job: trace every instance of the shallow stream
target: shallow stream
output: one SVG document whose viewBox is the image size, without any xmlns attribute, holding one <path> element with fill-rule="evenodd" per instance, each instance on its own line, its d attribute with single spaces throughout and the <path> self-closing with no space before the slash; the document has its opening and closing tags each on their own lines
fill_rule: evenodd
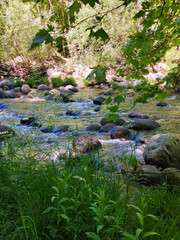
<svg viewBox="0 0 180 240">
<path fill-rule="evenodd" d="M 28 99 L 30 98 L 10 99 L 4 99 L 0 102 L 8 106 L 5 108 L 0 110 L 0 120 L 2 125 L 11 126 L 15 131 L 20 141 L 24 142 L 25 146 L 31 143 L 33 151 L 46 152 L 50 152 L 54 160 L 56 160 L 59 151 L 71 148 L 72 137 L 83 131 L 89 124 L 100 124 L 100 120 L 106 115 L 107 111 L 106 106 L 101 106 L 101 111 L 97 112 L 93 110 L 98 106 L 93 103 L 92 99 L 96 98 L 101 91 L 100 89 L 89 88 L 85 88 L 74 94 L 73 97 L 74 102 L 66 103 L 51 101 L 46 101 L 40 98 Z M 134 109 L 129 109 L 132 103 L 133 99 L 132 93 L 126 93 L 126 102 L 121 105 L 119 115 L 126 120 L 127 123 L 133 121 L 126 116 L 134 110 L 139 111 L 147 115 L 151 118 L 155 118 L 161 127 L 152 131 L 143 131 L 135 132 L 139 139 L 148 139 L 153 135 L 159 133 L 165 133 L 180 136 L 180 94 L 170 96 L 164 100 L 168 103 L 168 107 L 156 107 L 157 102 L 153 101 L 146 104 L 137 104 Z M 129 141 L 111 140 L 109 133 L 90 132 L 90 134 L 96 136 L 101 142 L 103 146 L 99 153 L 102 159 L 109 162 L 109 165 L 115 166 L 118 170 L 120 163 L 120 159 L 124 158 L 126 154 L 131 155 L 135 154 L 139 161 L 143 161 L 143 157 L 142 157 L 144 145 L 138 143 L 134 141 Z M 26 117 L 30 117 L 34 115 L 43 126 L 53 126 L 58 127 L 62 125 L 69 125 L 70 127 L 69 132 L 59 133 L 44 133 L 35 127 L 25 126 L 20 124 L 20 120 Z M 69 109 L 80 114 L 76 116 L 67 116 L 66 113 Z"/>
</svg>

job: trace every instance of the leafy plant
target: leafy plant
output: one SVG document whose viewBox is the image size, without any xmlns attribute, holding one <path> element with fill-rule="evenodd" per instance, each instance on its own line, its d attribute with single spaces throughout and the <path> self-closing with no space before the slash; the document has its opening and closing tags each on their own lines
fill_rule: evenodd
<svg viewBox="0 0 180 240">
<path fill-rule="evenodd" d="M 142 209 L 135 205 L 130 204 L 127 206 L 134 208 L 136 210 L 136 214 L 140 225 L 140 228 L 137 228 L 136 231 L 135 235 L 132 234 L 128 232 L 123 232 L 123 235 L 129 239 L 133 240 L 137 240 L 144 239 L 150 236 L 155 236 L 155 235 L 160 237 L 160 234 L 156 232 L 151 231 L 149 232 L 145 232 L 144 225 L 145 227 L 145 222 L 147 218 L 150 218 L 156 221 L 158 221 L 158 218 L 154 215 L 150 214 L 146 214 L 145 212 L 147 207 L 147 203 L 144 202 L 144 198 L 142 196 Z"/>
<path fill-rule="evenodd" d="M 53 86 L 54 87 L 58 87 L 63 85 L 63 80 L 59 77 L 57 78 L 51 78 L 51 82 Z"/>
<path fill-rule="evenodd" d="M 63 82 L 63 86 L 72 85 L 72 86 L 76 86 L 76 80 L 72 77 L 66 77 L 64 81 Z"/>
<path fill-rule="evenodd" d="M 88 75 L 86 79 L 89 81 L 94 80 L 94 79 L 98 82 L 96 83 L 101 83 L 106 81 L 106 72 L 109 68 L 105 66 L 98 65 L 98 66 L 91 68 L 93 69 L 89 75 Z"/>
</svg>

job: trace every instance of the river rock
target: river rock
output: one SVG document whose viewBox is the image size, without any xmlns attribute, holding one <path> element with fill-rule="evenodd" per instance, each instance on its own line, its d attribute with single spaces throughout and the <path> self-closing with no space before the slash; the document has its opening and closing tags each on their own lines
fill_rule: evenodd
<svg viewBox="0 0 180 240">
<path fill-rule="evenodd" d="M 180 170 L 179 170 L 175 168 L 172 167 L 164 169 L 163 173 L 162 171 L 163 177 L 168 183 L 173 184 L 179 184 L 180 182 Z"/>
<path fill-rule="evenodd" d="M 167 134 L 157 134 L 150 139 L 146 146 L 144 153 L 144 158 L 146 163 L 148 164 L 155 165 L 162 168 L 163 169 L 171 167 L 175 168 L 180 169 L 180 138 L 176 136 Z"/>
<path fill-rule="evenodd" d="M 12 89 L 12 91 L 17 92 L 22 92 L 21 87 L 14 87 L 16 88 Z"/>
<path fill-rule="evenodd" d="M 124 119 L 121 118 L 114 121 L 115 126 L 116 125 L 121 126 L 125 124 L 126 123 Z"/>
<path fill-rule="evenodd" d="M 10 137 L 15 136 L 15 131 L 11 128 L 7 126 L 3 125 L 0 125 L 0 141 L 4 140 L 6 137 Z"/>
<path fill-rule="evenodd" d="M 71 97 L 74 93 L 72 91 L 68 90 L 61 90 L 61 92 L 59 96 L 59 100 L 60 100 L 66 103 L 70 102 L 74 102 L 73 101 Z"/>
<path fill-rule="evenodd" d="M 157 106 L 160 107 L 165 107 L 169 105 L 166 103 L 167 102 L 162 101 L 161 101 L 157 103 Z"/>
<path fill-rule="evenodd" d="M 92 124 L 90 125 L 83 130 L 85 131 L 99 131 L 101 127 L 100 125 L 96 124 Z"/>
<path fill-rule="evenodd" d="M 138 119 L 134 121 L 134 123 L 133 121 L 129 127 L 130 129 L 139 130 L 152 130 L 160 127 L 159 122 L 158 124 L 155 120 L 151 119 Z"/>
<path fill-rule="evenodd" d="M 0 82 L 0 88 L 3 88 L 4 86 L 8 86 L 8 82 L 10 81 L 6 80 L 3 80 L 1 81 Z"/>
<path fill-rule="evenodd" d="M 142 84 L 143 82 L 140 80 L 134 80 L 133 85 L 133 87 L 137 87 L 136 88 Z"/>
<path fill-rule="evenodd" d="M 54 126 L 47 126 L 40 129 L 43 133 L 51 133 L 53 130 Z"/>
<path fill-rule="evenodd" d="M 108 123 L 113 123 L 113 120 L 109 121 L 108 121 L 106 117 L 105 117 L 101 119 L 100 124 L 103 126 L 107 124 Z"/>
<path fill-rule="evenodd" d="M 44 84 L 40 84 L 37 88 L 37 90 L 42 91 L 51 90 L 51 87 L 48 86 Z"/>
<path fill-rule="evenodd" d="M 76 112 L 69 110 L 66 112 L 66 115 L 71 116 L 76 116 L 80 115 L 80 112 Z"/>
<path fill-rule="evenodd" d="M 82 153 L 86 153 L 92 150 L 97 150 L 102 147 L 101 143 L 100 142 L 97 138 L 94 137 L 89 135 L 90 134 L 86 134 L 79 136 L 76 138 L 75 138 L 73 146 L 73 151 L 75 152 Z"/>
<path fill-rule="evenodd" d="M 113 129 L 116 125 L 113 123 L 108 123 L 106 124 L 100 128 L 99 132 L 108 132 Z"/>
<path fill-rule="evenodd" d="M 9 96 L 4 92 L 0 90 L 0 97 L 1 99 L 6 98 Z"/>
<path fill-rule="evenodd" d="M 136 118 L 147 119 L 148 117 L 148 116 L 142 113 L 137 111 L 134 111 L 128 114 L 129 119 L 130 118 Z"/>
<path fill-rule="evenodd" d="M 7 93 L 9 98 L 20 98 L 22 96 L 18 93 L 13 91 L 10 91 Z M 22 93 L 21 92 L 21 94 L 22 94 Z"/>
<path fill-rule="evenodd" d="M 68 85 L 63 89 L 68 90 L 69 90 L 73 92 L 78 92 L 78 89 L 75 87 L 71 85 Z"/>
<path fill-rule="evenodd" d="M 108 96 L 112 95 L 114 92 L 113 90 L 106 90 L 108 91 L 103 91 L 99 93 L 99 95 L 103 95 Z"/>
<path fill-rule="evenodd" d="M 24 84 L 21 89 L 24 94 L 28 94 L 31 90 L 30 86 L 26 84 Z"/>
<path fill-rule="evenodd" d="M 10 90 L 16 88 L 16 83 L 12 82 L 9 81 L 7 84 L 7 85 Z"/>
<path fill-rule="evenodd" d="M 151 184 L 160 183 L 162 178 L 162 172 L 156 167 L 151 165 L 147 165 L 146 164 L 138 166 L 137 170 L 135 171 L 140 172 L 144 173 L 143 174 L 138 176 L 138 181 L 142 182 L 140 183 Z"/>
<path fill-rule="evenodd" d="M 20 123 L 23 125 L 27 125 L 36 127 L 40 127 L 43 125 L 39 123 L 38 122 L 36 117 L 27 117 L 22 119 L 21 119 Z"/>
<path fill-rule="evenodd" d="M 103 103 L 106 99 L 103 97 L 97 97 L 97 98 L 93 100 L 93 103 L 98 105 L 102 105 Z"/>
<path fill-rule="evenodd" d="M 123 82 L 119 82 L 118 85 L 120 87 L 125 87 L 126 89 L 130 89 L 132 87 L 132 83 L 131 83 L 127 81 Z"/>
<path fill-rule="evenodd" d="M 129 130 L 125 128 L 120 126 L 115 126 L 117 127 L 114 127 L 111 131 L 110 135 L 112 139 L 125 139 L 129 140 L 130 138 L 130 132 Z"/>
<path fill-rule="evenodd" d="M 60 95 L 60 91 L 57 90 L 57 89 L 54 89 L 50 90 L 48 94 L 53 95 L 51 96 L 56 97 Z"/>
</svg>

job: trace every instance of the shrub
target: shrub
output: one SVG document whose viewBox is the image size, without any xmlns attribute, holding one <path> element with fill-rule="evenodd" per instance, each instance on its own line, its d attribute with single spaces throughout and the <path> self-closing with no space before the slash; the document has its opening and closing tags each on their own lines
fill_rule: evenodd
<svg viewBox="0 0 180 240">
<path fill-rule="evenodd" d="M 53 86 L 54 88 L 55 86 L 55 88 L 63 85 L 63 80 L 59 77 L 57 78 L 51 78 L 51 82 Z"/>
<path fill-rule="evenodd" d="M 65 78 L 64 82 L 63 80 L 63 85 L 65 86 L 69 85 L 76 86 L 76 80 L 72 77 L 67 78 L 69 77 Z"/>
</svg>

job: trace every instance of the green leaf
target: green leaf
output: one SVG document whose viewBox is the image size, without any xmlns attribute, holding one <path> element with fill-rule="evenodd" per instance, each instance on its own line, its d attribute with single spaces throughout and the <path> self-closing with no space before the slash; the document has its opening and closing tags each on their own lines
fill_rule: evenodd
<svg viewBox="0 0 180 240">
<path fill-rule="evenodd" d="M 132 59 L 131 62 L 135 67 L 139 67 L 139 61 L 134 59 Z"/>
<path fill-rule="evenodd" d="M 146 237 L 155 235 L 159 236 L 161 235 L 155 232 L 146 232 L 143 236 L 142 238 L 146 238 Z"/>
<path fill-rule="evenodd" d="M 113 113 L 118 111 L 119 107 L 118 105 L 114 105 L 110 107 L 107 107 L 108 110 L 111 110 L 109 111 Z"/>
<path fill-rule="evenodd" d="M 110 96 L 102 103 L 105 104 L 110 104 L 112 102 L 112 98 Z"/>
<path fill-rule="evenodd" d="M 110 121 L 114 121 L 121 118 L 120 117 L 119 115 L 110 113 L 110 114 L 107 115 L 107 120 Z"/>
<path fill-rule="evenodd" d="M 125 102 L 125 100 L 123 96 L 119 95 L 115 97 L 114 100 L 115 103 L 119 104 L 123 102 Z"/>
<path fill-rule="evenodd" d="M 112 89 L 115 89 L 113 90 L 117 89 L 118 85 L 117 83 L 113 82 L 112 85 Z"/>
<path fill-rule="evenodd" d="M 118 89 L 116 89 L 120 92 L 122 92 L 127 88 L 125 87 L 121 86 L 123 87 L 118 87 Z"/>
<path fill-rule="evenodd" d="M 70 220 L 68 216 L 64 214 L 59 215 L 62 216 L 60 217 L 64 219 L 68 222 L 70 222 Z"/>
<path fill-rule="evenodd" d="M 32 41 L 31 47 L 30 47 L 29 51 L 30 51 L 41 45 L 44 41 L 46 44 L 54 42 L 53 41 L 53 39 L 49 33 L 49 31 L 53 31 L 52 30 L 50 27 L 50 25 L 48 30 L 44 29 L 39 30 L 39 31 L 35 36 L 35 37 Z"/>
<path fill-rule="evenodd" d="M 136 231 L 136 234 L 137 240 L 142 232 L 142 229 L 138 228 Z"/>
<path fill-rule="evenodd" d="M 146 12 L 146 11 L 141 10 L 136 14 L 134 14 L 136 15 L 132 18 L 137 19 L 144 16 Z"/>
<path fill-rule="evenodd" d="M 149 214 L 148 214 L 145 216 L 153 218 L 154 220 L 158 221 L 158 219 L 155 215 Z"/>
<path fill-rule="evenodd" d="M 138 212 L 143 213 L 143 211 L 138 207 L 134 205 L 130 204 L 127 205 L 130 207 L 132 207 L 138 211 Z"/>
<path fill-rule="evenodd" d="M 95 79 L 98 80 L 96 81 L 100 83 L 104 81 L 105 81 L 106 77 L 106 72 L 109 68 L 105 66 L 98 65 L 98 66 L 91 68 L 93 69 L 90 74 L 86 77 L 87 80 L 91 80 Z"/>
<path fill-rule="evenodd" d="M 78 14 L 81 8 L 81 5 L 77 0 L 71 4 L 69 8 L 69 11 L 70 17 L 74 17 L 75 13 L 77 13 Z"/>
<path fill-rule="evenodd" d="M 123 232 L 123 235 L 127 237 L 132 240 L 137 240 L 139 239 L 135 236 L 127 232 Z"/>
<path fill-rule="evenodd" d="M 121 68 L 120 67 L 117 71 L 117 73 L 121 74 L 122 76 L 125 72 L 125 70 Z"/>
<path fill-rule="evenodd" d="M 169 91 L 162 91 L 158 93 L 157 92 L 156 99 L 157 101 L 161 101 L 165 99 L 169 94 Z"/>
<path fill-rule="evenodd" d="M 142 227 L 144 224 L 144 218 L 142 214 L 138 212 L 136 214 L 141 225 Z"/>
<path fill-rule="evenodd" d="M 90 238 L 94 240 L 101 240 L 101 239 L 98 235 L 93 232 L 86 232 L 86 235 Z"/>
<path fill-rule="evenodd" d="M 48 207 L 47 209 L 43 211 L 43 214 L 49 213 L 50 211 L 55 210 L 56 212 L 57 208 L 53 207 Z"/>
<path fill-rule="evenodd" d="M 97 232 L 99 235 L 100 230 L 105 226 L 103 225 L 98 225 L 97 228 Z"/>
<path fill-rule="evenodd" d="M 97 2 L 98 5 L 100 3 L 99 0 L 80 0 L 86 5 L 88 4 L 93 8 Z"/>
<path fill-rule="evenodd" d="M 100 22 L 102 19 L 102 17 L 98 16 L 94 17 L 96 18 L 96 20 Z"/>
<path fill-rule="evenodd" d="M 96 39 L 96 40 L 100 38 L 105 42 L 107 42 L 105 41 L 109 39 L 109 35 L 105 32 L 103 28 L 100 28 L 100 29 L 95 32 L 94 31 L 94 35 Z"/>
</svg>

